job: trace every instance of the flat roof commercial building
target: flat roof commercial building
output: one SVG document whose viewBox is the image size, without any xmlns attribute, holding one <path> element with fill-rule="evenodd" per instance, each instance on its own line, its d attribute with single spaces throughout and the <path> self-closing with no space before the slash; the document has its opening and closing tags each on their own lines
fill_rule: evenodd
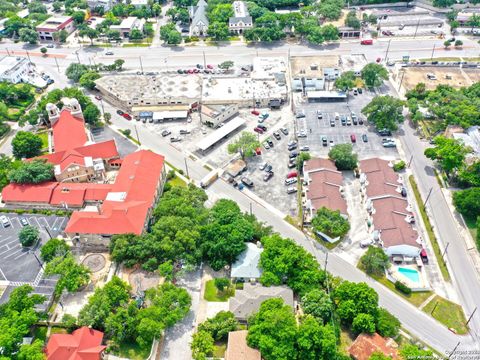
<svg viewBox="0 0 480 360">
<path fill-rule="evenodd" d="M 36 27 L 36 30 L 40 39 L 40 40 L 44 40 L 51 41 L 55 40 L 55 34 L 60 31 L 65 30 L 68 34 L 72 33 L 75 29 L 73 18 L 70 16 L 52 16 L 42 23 Z"/>
<path fill-rule="evenodd" d="M 30 69 L 30 63 L 27 58 L 19 58 L 11 56 L 4 56 L 0 61 L 0 81 L 6 81 L 15 84 L 22 82 L 27 76 Z"/>
</svg>

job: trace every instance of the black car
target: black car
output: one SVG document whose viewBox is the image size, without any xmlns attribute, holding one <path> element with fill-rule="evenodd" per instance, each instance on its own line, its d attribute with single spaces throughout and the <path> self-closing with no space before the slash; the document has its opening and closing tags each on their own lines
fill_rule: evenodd
<svg viewBox="0 0 480 360">
<path fill-rule="evenodd" d="M 167 130 L 163 130 L 165 131 L 162 131 L 161 135 L 164 137 L 165 137 L 171 134 L 171 131 Z"/>
<path fill-rule="evenodd" d="M 357 88 L 358 93 L 360 94 L 364 93 L 363 92 L 362 88 Z"/>
<path fill-rule="evenodd" d="M 196 65 L 197 69 L 203 69 L 203 66 L 200 64 L 198 64 Z"/>
<path fill-rule="evenodd" d="M 241 180 L 242 183 L 248 187 L 253 187 L 254 185 L 253 181 L 250 179 L 246 177 L 242 177 Z"/>
<path fill-rule="evenodd" d="M 387 129 L 380 129 L 379 131 L 378 129 L 378 134 L 382 136 L 391 136 L 391 131 Z"/>
<path fill-rule="evenodd" d="M 288 146 L 288 150 L 291 151 L 297 148 L 297 144 L 292 144 Z"/>
<path fill-rule="evenodd" d="M 185 72 L 181 69 L 178 69 L 177 72 L 178 74 L 182 74 Z"/>
<path fill-rule="evenodd" d="M 368 139 L 367 134 L 363 134 L 362 137 L 363 142 L 368 142 Z"/>
<path fill-rule="evenodd" d="M 363 119 L 361 118 L 359 118 L 358 121 L 359 125 L 363 125 L 364 123 Z"/>
<path fill-rule="evenodd" d="M 276 132 L 273 133 L 273 136 L 278 140 L 282 139 L 281 138 L 280 133 L 276 131 Z"/>
<path fill-rule="evenodd" d="M 270 147 L 273 147 L 274 145 L 273 141 L 272 141 L 269 137 L 266 141 Z"/>
<path fill-rule="evenodd" d="M 455 42 L 456 40 L 456 38 L 454 37 L 448 40 L 450 42 Z"/>
<path fill-rule="evenodd" d="M 407 192 L 406 188 L 402 187 L 401 192 L 402 197 L 407 197 Z"/>
<path fill-rule="evenodd" d="M 267 131 L 267 127 L 262 124 L 259 124 L 256 126 L 264 131 Z"/>
<path fill-rule="evenodd" d="M 289 154 L 289 158 L 296 158 L 299 154 L 298 152 L 294 151 Z"/>
<path fill-rule="evenodd" d="M 263 179 L 266 182 L 272 178 L 274 174 L 272 171 L 270 171 L 266 173 Z"/>
<path fill-rule="evenodd" d="M 265 168 L 266 169 L 264 169 L 266 173 L 268 173 L 272 172 L 273 168 L 272 165 L 268 164 Z"/>
<path fill-rule="evenodd" d="M 124 112 L 121 110 L 117 110 L 116 113 L 121 116 L 123 116 Z"/>
</svg>

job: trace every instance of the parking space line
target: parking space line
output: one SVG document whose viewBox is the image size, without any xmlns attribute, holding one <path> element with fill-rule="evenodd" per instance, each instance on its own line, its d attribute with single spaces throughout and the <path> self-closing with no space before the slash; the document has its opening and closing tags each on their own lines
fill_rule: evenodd
<svg viewBox="0 0 480 360">
<path fill-rule="evenodd" d="M 1 268 L 0 269 L 0 273 L 6 282 L 7 281 L 8 281 L 7 277 L 6 277 Z"/>
<path fill-rule="evenodd" d="M 29 253 L 27 252 L 23 252 L 23 253 L 14 258 L 14 260 L 17 260 L 24 256 L 25 256 Z"/>
<path fill-rule="evenodd" d="M 20 248 L 20 249 L 11 254 L 8 255 L 3 258 L 6 259 L 7 259 L 20 252 L 23 251 L 23 248 Z"/>
<path fill-rule="evenodd" d="M 0 237 L 0 244 L 1 244 L 5 241 L 13 237 L 14 236 L 9 235 L 11 236 L 6 236 L 6 237 L 2 239 L 2 237 Z"/>
</svg>

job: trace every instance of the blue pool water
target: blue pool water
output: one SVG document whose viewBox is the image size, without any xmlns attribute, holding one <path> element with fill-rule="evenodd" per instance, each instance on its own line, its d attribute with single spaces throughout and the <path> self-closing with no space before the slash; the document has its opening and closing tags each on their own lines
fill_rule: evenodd
<svg viewBox="0 0 480 360">
<path fill-rule="evenodd" d="M 417 270 L 413 269 L 399 267 L 398 270 L 399 273 L 406 277 L 411 281 L 415 283 L 418 283 L 419 281 L 419 274 Z"/>
</svg>

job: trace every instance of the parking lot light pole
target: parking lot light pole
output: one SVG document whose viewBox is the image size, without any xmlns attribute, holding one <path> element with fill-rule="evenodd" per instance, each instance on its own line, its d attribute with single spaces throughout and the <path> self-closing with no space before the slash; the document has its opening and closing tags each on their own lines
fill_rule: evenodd
<svg viewBox="0 0 480 360">
<path fill-rule="evenodd" d="M 435 48 L 435 44 L 434 42 L 431 56 L 431 60 L 433 60 Z"/>
<path fill-rule="evenodd" d="M 29 252 L 32 253 L 40 266 L 42 270 L 45 270 L 43 266 L 43 264 L 38 257 L 35 252 L 30 250 Z"/>
</svg>

